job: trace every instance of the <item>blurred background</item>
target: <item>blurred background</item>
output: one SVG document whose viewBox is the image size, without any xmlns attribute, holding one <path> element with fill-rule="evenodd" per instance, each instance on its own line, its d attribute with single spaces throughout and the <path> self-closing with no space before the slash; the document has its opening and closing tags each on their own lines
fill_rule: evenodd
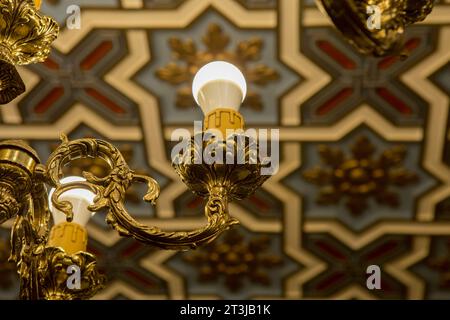
<svg viewBox="0 0 450 320">
<path fill-rule="evenodd" d="M 230 205 L 230 211 L 241 223 L 208 246 L 189 252 L 161 251 L 119 236 L 106 225 L 103 214 L 97 214 L 89 224 L 89 251 L 97 256 L 101 268 L 108 277 L 108 286 L 97 295 L 96 299 L 285 299 L 323 298 L 339 299 L 450 299 L 450 138 L 449 125 L 450 63 L 450 0 L 440 0 L 426 21 L 408 29 L 406 36 L 407 59 L 365 57 L 355 51 L 310 0 L 45 0 L 41 10 L 61 23 L 62 31 L 47 62 L 18 69 L 27 86 L 27 92 L 11 103 L 0 108 L 0 139 L 24 139 L 34 147 L 44 162 L 58 144 L 60 133 L 65 132 L 70 138 L 93 137 L 108 140 L 120 148 L 131 167 L 153 176 L 161 184 L 162 192 L 157 206 L 152 208 L 140 200 L 145 190 L 135 186 L 128 193 L 128 208 L 141 222 L 170 230 L 193 229 L 203 224 L 203 200 L 190 193 L 173 171 L 170 164 L 171 132 L 178 128 L 192 128 L 194 120 L 204 119 L 202 113 L 192 99 L 190 87 L 194 73 L 210 60 L 227 60 L 239 66 L 247 78 L 250 91 L 241 109 L 248 127 L 280 129 L 280 170 L 252 198 Z M 10 221 L 0 228 L 0 299 L 17 299 L 19 285 L 14 265 L 8 263 Z M 108 172 L 104 162 L 81 160 L 67 170 L 74 176 L 86 170 L 102 176 Z M 368 290 L 366 268 L 377 264 L 381 269 L 381 290 Z M 74 11 L 66 11 L 71 4 L 81 8 L 80 30 L 64 27 Z"/>
</svg>

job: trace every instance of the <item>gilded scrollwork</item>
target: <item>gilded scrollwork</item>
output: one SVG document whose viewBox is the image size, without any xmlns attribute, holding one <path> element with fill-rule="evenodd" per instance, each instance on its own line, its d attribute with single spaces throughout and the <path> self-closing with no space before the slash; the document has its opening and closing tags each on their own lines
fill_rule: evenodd
<svg viewBox="0 0 450 320">
<path fill-rule="evenodd" d="M 49 231 L 49 227 L 50 213 L 48 207 L 45 185 L 41 182 L 35 181 L 30 192 L 24 194 L 28 197 L 24 204 L 24 208 L 18 214 L 15 220 L 11 233 L 11 250 L 10 261 L 17 263 L 17 271 L 20 277 L 21 282 L 20 299 L 41 299 L 40 287 L 37 283 L 39 276 L 36 272 L 36 261 L 41 255 L 47 243 Z"/>
<path fill-rule="evenodd" d="M 96 194 L 95 203 L 88 208 L 92 211 L 108 210 L 106 221 L 122 236 L 132 237 L 144 243 L 166 249 L 174 249 L 183 250 L 193 248 L 213 240 L 237 221 L 229 216 L 227 208 L 228 198 L 240 198 L 242 192 L 234 191 L 232 183 L 228 183 L 225 178 L 223 186 L 217 185 L 208 191 L 209 200 L 205 208 L 205 213 L 208 223 L 205 227 L 192 231 L 166 232 L 156 227 L 143 225 L 136 221 L 127 211 L 124 204 L 126 191 L 133 183 L 146 183 L 148 188 L 147 193 L 144 197 L 144 201 L 154 204 L 160 193 L 159 185 L 153 178 L 137 174 L 129 168 L 119 150 L 107 142 L 95 139 L 81 139 L 69 142 L 63 135 L 61 145 L 50 157 L 47 163 L 45 174 L 48 178 L 48 182 L 56 188 L 52 200 L 55 207 L 66 213 L 68 221 L 72 221 L 73 215 L 70 202 L 58 201 L 60 195 L 70 189 L 79 188 L 89 189 Z M 86 178 L 86 182 L 78 182 L 61 185 L 59 181 L 62 176 L 62 168 L 71 161 L 81 157 L 101 158 L 110 165 L 111 170 L 107 176 L 100 178 L 86 172 L 82 175 Z M 232 172 L 227 172 L 226 175 L 232 175 Z M 229 194 L 229 187 L 233 188 Z M 241 183 L 244 189 L 245 183 Z"/>
<path fill-rule="evenodd" d="M 106 281 L 105 276 L 99 273 L 95 256 L 86 252 L 80 252 L 76 254 L 69 255 L 60 248 L 50 247 L 46 247 L 38 257 L 36 270 L 40 284 L 39 288 L 40 290 L 39 295 L 46 300 L 65 300 L 88 299 L 95 295 L 99 290 L 103 288 Z M 70 274 L 79 271 L 80 277 L 79 287 L 73 286 L 69 286 L 70 282 Z M 70 270 L 73 266 L 77 269 Z"/>
<path fill-rule="evenodd" d="M 31 187 L 30 179 L 27 176 L 25 172 L 16 169 L 13 165 L 3 164 L 0 168 L 0 197 L 2 200 L 0 203 L 0 224 L 18 215 L 22 208 L 27 192 Z"/>
<path fill-rule="evenodd" d="M 184 183 L 198 196 L 208 198 L 217 187 L 225 192 L 230 201 L 244 199 L 253 194 L 270 176 L 262 174 L 262 169 L 270 164 L 266 160 L 258 158 L 259 148 L 255 139 L 243 136 L 230 136 L 226 141 L 211 139 L 204 142 L 202 138 L 194 137 L 191 142 L 188 152 L 181 154 L 173 161 L 173 166 Z M 222 160 L 211 164 L 203 162 L 197 164 L 197 159 L 202 159 L 202 152 L 208 148 L 223 155 Z"/>
<path fill-rule="evenodd" d="M 1 74 L 0 79 L 0 104 L 6 104 L 14 99 L 25 91 L 25 86 L 14 66 L 43 62 L 49 55 L 53 41 L 57 38 L 59 31 L 59 26 L 57 22 L 51 18 L 41 14 L 32 0 L 0 0 L 0 70 Z"/>
<path fill-rule="evenodd" d="M 49 17 L 43 15 L 37 10 L 32 0 L 0 0 L 0 59 L 9 63 L 16 65 L 23 65 L 33 63 L 43 62 L 50 53 L 51 45 L 58 35 L 59 31 L 59 27 L 56 21 Z"/>
<path fill-rule="evenodd" d="M 261 170 L 266 164 L 258 158 L 258 147 L 256 141 L 247 137 L 243 139 L 244 143 L 240 145 L 237 137 L 232 137 L 225 141 L 212 139 L 207 141 L 193 137 L 187 151 L 173 160 L 173 166 L 175 170 L 190 190 L 199 196 L 208 199 L 205 209 L 205 214 L 210 222 L 213 223 L 215 232 L 211 235 L 211 240 L 215 239 L 219 234 L 239 222 L 231 217 L 228 211 L 228 202 L 246 198 L 254 193 L 270 176 L 261 174 Z M 222 161 L 215 162 L 211 164 L 205 162 L 197 163 L 196 159 L 200 158 L 202 153 L 208 148 L 223 155 Z M 237 161 L 240 156 L 242 161 Z"/>
</svg>

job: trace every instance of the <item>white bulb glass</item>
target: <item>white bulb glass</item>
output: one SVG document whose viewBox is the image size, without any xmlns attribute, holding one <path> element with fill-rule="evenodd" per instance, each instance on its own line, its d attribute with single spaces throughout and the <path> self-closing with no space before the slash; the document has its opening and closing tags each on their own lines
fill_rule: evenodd
<svg viewBox="0 0 450 320">
<path fill-rule="evenodd" d="M 216 61 L 207 64 L 198 71 L 194 78 L 192 88 L 193 95 L 197 103 L 202 109 L 205 115 L 217 108 L 229 108 L 238 111 L 240 106 L 246 95 L 247 91 L 247 86 L 245 78 L 241 71 L 235 65 L 222 61 Z"/>
<path fill-rule="evenodd" d="M 60 200 L 64 201 L 68 201 L 72 204 L 73 208 L 74 217 L 72 222 L 76 223 L 82 226 L 86 226 L 89 220 L 93 215 L 94 213 L 88 210 L 88 206 L 94 203 L 95 194 L 89 190 L 83 189 L 73 189 L 63 193 L 59 198 Z M 56 189 L 52 188 L 49 194 L 49 210 L 51 211 L 55 225 L 61 223 L 66 222 L 66 215 L 59 210 L 53 207 L 52 203 L 51 198 L 55 190 Z M 67 177 L 60 180 L 61 183 L 64 184 L 75 182 L 87 181 L 83 177 L 70 176 L 72 177 Z"/>
</svg>

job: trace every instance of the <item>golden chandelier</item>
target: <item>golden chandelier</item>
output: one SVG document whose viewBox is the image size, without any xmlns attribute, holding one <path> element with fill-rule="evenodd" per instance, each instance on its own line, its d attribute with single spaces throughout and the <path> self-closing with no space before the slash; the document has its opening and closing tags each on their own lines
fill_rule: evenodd
<svg viewBox="0 0 450 320">
<path fill-rule="evenodd" d="M 237 68 L 225 62 L 213 62 L 203 67 L 197 74 L 192 86 L 194 98 L 205 113 L 204 130 L 216 130 L 226 137 L 226 141 L 193 137 L 186 152 L 173 159 L 173 168 L 191 191 L 207 200 L 204 211 L 207 221 L 206 227 L 191 231 L 168 232 L 137 222 L 125 209 L 125 194 L 133 183 L 145 183 L 148 189 L 143 201 L 154 204 L 159 195 L 159 185 L 153 178 L 138 174 L 130 168 L 119 150 L 108 142 L 96 139 L 81 139 L 70 141 L 65 135 L 61 135 L 61 143 L 45 162 L 41 162 L 36 152 L 23 141 L 5 141 L 0 143 L 0 224 L 10 219 L 15 219 L 11 234 L 11 261 L 16 263 L 21 282 L 20 299 L 86 299 L 92 297 L 104 284 L 104 278 L 98 271 L 95 256 L 87 252 L 87 232 L 85 226 L 93 212 L 107 211 L 106 222 L 122 236 L 131 237 L 143 243 L 163 249 L 180 250 L 192 249 L 212 241 L 237 222 L 228 212 L 228 202 L 246 198 L 255 192 L 269 176 L 260 173 L 269 164 L 254 153 L 259 147 L 258 142 L 244 135 L 244 143 L 239 143 L 239 134 L 228 140 L 227 129 L 243 130 L 245 121 L 238 110 L 247 93 L 245 79 Z M 347 39 L 363 53 L 381 55 L 399 51 L 402 33 L 407 25 L 425 18 L 432 8 L 432 1 L 391 1 L 387 0 L 343 1 L 319 0 L 320 4 Z M 58 35 L 59 29 L 56 21 L 39 13 L 40 0 L 0 0 L 0 104 L 6 104 L 25 91 L 25 86 L 14 66 L 46 61 L 51 45 Z M 110 171 L 104 178 L 85 171 L 84 177 L 63 177 L 63 168 L 79 158 L 101 159 L 108 164 Z M 244 154 L 246 160 L 240 163 L 195 161 L 210 146 L 226 155 Z M 366 5 L 376 5 L 382 8 L 382 29 L 370 31 L 366 26 L 367 15 Z M 81 284 L 74 289 L 67 285 L 68 271 L 74 265 L 81 271 Z M 48 194 L 47 185 L 53 189 Z"/>
<path fill-rule="evenodd" d="M 377 56 L 383 56 L 395 54 L 405 57 L 403 38 L 406 27 L 420 21 L 424 20 L 432 11 L 435 0 L 416 0 L 412 1 L 408 0 L 315 0 L 321 10 L 328 15 L 335 26 L 341 32 L 345 39 L 357 49 L 360 53 Z"/>
</svg>

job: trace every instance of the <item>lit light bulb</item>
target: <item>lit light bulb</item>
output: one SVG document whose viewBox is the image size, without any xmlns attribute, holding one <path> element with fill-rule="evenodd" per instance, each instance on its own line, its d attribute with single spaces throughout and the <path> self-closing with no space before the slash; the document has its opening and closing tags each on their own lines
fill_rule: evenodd
<svg viewBox="0 0 450 320">
<path fill-rule="evenodd" d="M 49 235 L 48 246 L 62 248 L 66 253 L 71 255 L 79 252 L 83 252 L 87 250 L 88 235 L 85 227 L 91 217 L 94 213 L 88 210 L 88 206 L 92 204 L 95 197 L 95 194 L 88 190 L 79 188 L 75 189 L 69 190 L 60 195 L 59 200 L 68 201 L 72 204 L 73 210 L 73 222 L 67 222 L 67 218 L 65 214 L 59 210 L 53 207 L 51 199 L 55 189 L 52 189 L 49 194 L 49 209 L 53 215 L 54 224 Z M 63 184 L 85 181 L 84 178 L 72 176 L 59 180 Z"/>
<path fill-rule="evenodd" d="M 35 5 L 37 9 L 40 9 L 42 0 L 34 0 Z"/>
<path fill-rule="evenodd" d="M 197 73 L 193 81 L 192 92 L 197 103 L 202 109 L 205 115 L 219 108 L 229 108 L 238 111 L 242 102 L 245 98 L 247 91 L 246 81 L 241 71 L 235 66 L 229 63 L 222 61 L 217 61 L 204 65 Z"/>
<path fill-rule="evenodd" d="M 69 201 L 72 205 L 74 214 L 72 222 L 77 224 L 83 227 L 85 227 L 89 220 L 93 215 L 94 213 L 88 210 L 88 206 L 92 204 L 95 197 L 95 194 L 88 190 L 82 189 L 73 189 L 63 193 L 58 199 L 64 201 Z M 49 208 L 52 214 L 55 225 L 66 222 L 66 215 L 59 210 L 53 207 L 52 203 L 51 198 L 55 190 L 56 189 L 52 188 L 49 194 Z M 72 177 L 67 177 L 60 180 L 61 183 L 64 184 L 75 182 L 87 181 L 83 177 L 70 176 Z"/>
<path fill-rule="evenodd" d="M 205 115 L 204 124 L 204 129 L 209 130 L 211 129 L 221 133 L 224 140 L 230 132 L 229 130 L 239 130 L 244 128 L 244 120 L 242 115 L 238 112 L 247 92 L 247 88 L 246 81 L 242 73 L 238 68 L 231 64 L 223 61 L 216 61 L 203 66 L 194 77 L 192 88 L 193 96 Z"/>
</svg>

